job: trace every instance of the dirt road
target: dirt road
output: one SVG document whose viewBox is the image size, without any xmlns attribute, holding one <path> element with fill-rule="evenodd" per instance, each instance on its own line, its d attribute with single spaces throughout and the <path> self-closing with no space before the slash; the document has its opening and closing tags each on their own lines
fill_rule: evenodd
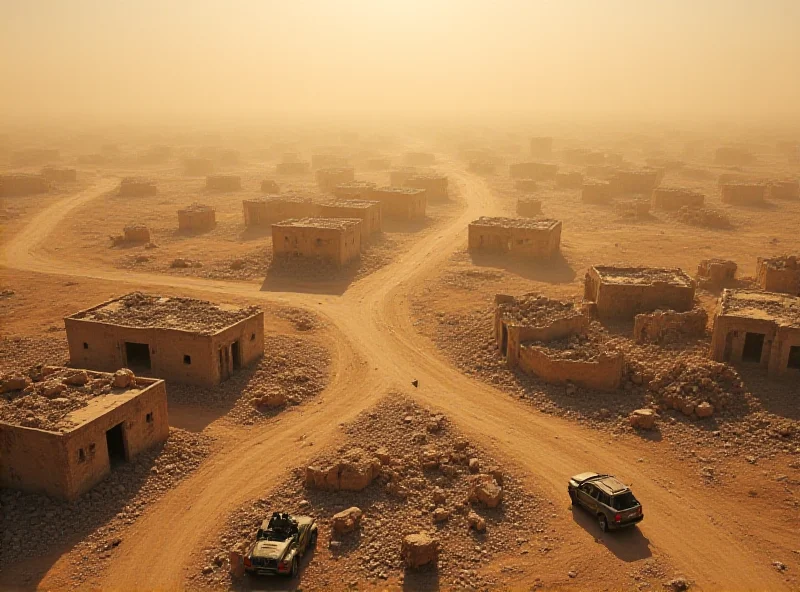
<svg viewBox="0 0 800 592">
<path fill-rule="evenodd" d="M 429 341 L 415 332 L 409 309 L 409 295 L 415 287 L 427 281 L 464 240 L 467 223 L 478 216 L 499 213 L 499 206 L 480 178 L 451 170 L 449 175 L 460 187 L 466 203 L 463 212 L 436 232 L 431 233 L 389 265 L 353 285 L 341 296 L 295 293 L 262 292 L 252 284 L 146 274 L 83 266 L 80 261 L 58 261 L 44 254 L 40 246 L 68 212 L 112 187 L 116 180 L 104 180 L 92 189 L 61 201 L 36 216 L 4 249 L 5 266 L 52 274 L 99 278 L 137 285 L 159 286 L 248 297 L 252 301 L 271 300 L 307 307 L 328 320 L 339 336 L 330 386 L 316 402 L 288 411 L 258 430 L 231 433 L 220 452 L 148 510 L 126 535 L 124 553 L 117 554 L 102 586 L 108 589 L 179 589 L 183 585 L 191 554 L 208 542 L 221 527 L 227 515 L 243 501 L 266 494 L 283 473 L 336 439 L 337 426 L 372 404 L 389 389 L 399 390 L 431 407 L 442 410 L 463 432 L 523 469 L 554 500 L 566 502 L 566 478 L 573 473 L 597 467 L 606 468 L 633 484 L 646 509 L 642 544 L 669 557 L 673 564 L 704 588 L 734 590 L 787 589 L 786 583 L 773 569 L 757 543 L 778 536 L 791 540 L 791 529 L 753 523 L 750 508 L 720 498 L 712 490 L 705 490 L 681 469 L 659 464 L 653 444 L 609 442 L 608 437 L 562 420 L 537 413 L 523 403 L 467 377 L 444 361 Z M 642 456 L 652 457 L 653 463 L 636 462 Z M 412 379 L 419 379 L 420 389 L 409 387 Z M 749 529 L 748 539 L 743 538 L 743 525 Z M 592 535 L 581 532 L 589 544 Z"/>
</svg>

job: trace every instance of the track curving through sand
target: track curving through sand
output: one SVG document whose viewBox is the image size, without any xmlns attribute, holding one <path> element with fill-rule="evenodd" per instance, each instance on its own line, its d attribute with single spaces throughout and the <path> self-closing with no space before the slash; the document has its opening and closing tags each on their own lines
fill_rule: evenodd
<svg viewBox="0 0 800 592">
<path fill-rule="evenodd" d="M 69 212 L 115 187 L 117 179 L 104 179 L 88 190 L 55 203 L 37 215 L 2 251 L 5 267 L 50 274 L 104 279 L 132 284 L 221 294 L 306 307 L 326 319 L 337 336 L 329 387 L 313 402 L 287 411 L 258 429 L 235 431 L 198 470 L 152 505 L 126 533 L 123 552 L 116 555 L 102 583 L 103 590 L 182 589 L 193 554 L 221 530 L 229 513 L 246 500 L 263 496 L 290 469 L 337 440 L 338 425 L 375 403 L 389 389 L 397 390 L 447 414 L 462 432 L 522 469 L 552 499 L 566 503 L 565 488 L 568 475 L 596 467 L 607 468 L 633 484 L 646 507 L 646 519 L 639 527 L 650 549 L 667 556 L 676 568 L 690 575 L 701 587 L 730 590 L 787 589 L 787 585 L 758 550 L 759 530 L 769 528 L 772 540 L 776 535 L 775 526 L 753 524 L 749 509 L 701 488 L 680 469 L 636 462 L 642 455 L 658 455 L 648 444 L 610 442 L 604 435 L 567 421 L 535 412 L 530 406 L 466 376 L 450 365 L 427 339 L 415 332 L 408 302 L 415 288 L 434 278 L 440 266 L 463 244 L 467 223 L 480 215 L 499 215 L 499 205 L 481 178 L 455 170 L 448 173 L 459 185 L 466 204 L 458 216 L 427 235 L 385 267 L 354 284 L 341 296 L 283 292 L 262 292 L 253 284 L 130 272 L 56 259 L 41 249 L 50 234 Z M 791 543 L 792 532 L 788 525 L 777 536 Z M 409 387 L 412 379 L 419 379 L 420 389 Z M 741 536 L 745 527 L 751 542 Z"/>
</svg>

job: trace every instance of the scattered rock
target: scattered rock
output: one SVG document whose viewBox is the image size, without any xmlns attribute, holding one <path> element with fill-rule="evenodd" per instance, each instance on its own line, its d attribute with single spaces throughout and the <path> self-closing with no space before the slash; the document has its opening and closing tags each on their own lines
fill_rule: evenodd
<svg viewBox="0 0 800 592">
<path fill-rule="evenodd" d="M 351 507 L 336 514 L 332 518 L 332 529 L 334 533 L 339 535 L 351 532 L 359 528 L 363 513 L 358 507 Z"/>
<path fill-rule="evenodd" d="M 439 542 L 435 539 L 424 533 L 418 533 L 405 536 L 402 543 L 401 550 L 401 558 L 405 566 L 410 569 L 415 569 L 433 563 L 437 563 L 439 552 Z"/>
</svg>

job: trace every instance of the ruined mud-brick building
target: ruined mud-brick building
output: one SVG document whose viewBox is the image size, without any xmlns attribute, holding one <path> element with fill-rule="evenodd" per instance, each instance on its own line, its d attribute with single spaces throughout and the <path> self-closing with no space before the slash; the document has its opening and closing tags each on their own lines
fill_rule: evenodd
<svg viewBox="0 0 800 592">
<path fill-rule="evenodd" d="M 624 354 L 588 342 L 585 338 L 589 325 L 587 314 L 569 302 L 562 302 L 534 294 L 528 294 L 518 298 L 505 295 L 496 295 L 495 324 L 495 337 L 498 348 L 511 368 L 519 367 L 523 372 L 533 375 L 546 382 L 559 384 L 570 383 L 601 390 L 612 390 L 619 387 L 623 375 L 624 365 Z"/>
<path fill-rule="evenodd" d="M 0 175 L 0 197 L 21 196 L 38 194 L 47 192 L 51 189 L 51 185 L 42 175 L 24 174 L 6 174 Z"/>
<path fill-rule="evenodd" d="M 348 163 L 345 157 L 333 154 L 312 154 L 311 159 L 311 168 L 315 170 L 317 169 L 332 168 L 346 168 Z"/>
<path fill-rule="evenodd" d="M 773 180 L 768 184 L 769 190 L 769 197 L 773 199 L 800 199 L 800 183 L 796 180 Z"/>
<path fill-rule="evenodd" d="M 75 500 L 104 479 L 119 464 L 135 459 L 140 453 L 166 441 L 169 433 L 166 390 L 163 380 L 129 377 L 117 388 L 114 375 L 69 368 L 43 367 L 42 380 L 28 384 L 29 394 L 20 393 L 19 399 L 38 394 L 35 412 L 28 411 L 26 416 L 5 418 L 0 409 L 0 487 L 38 493 L 61 499 Z"/>
<path fill-rule="evenodd" d="M 560 221 L 549 219 L 515 218 L 502 218 L 482 217 L 469 224 L 469 250 L 515 254 L 538 259 L 551 259 L 559 253 L 562 225 Z"/>
<path fill-rule="evenodd" d="M 485 175 L 489 175 L 494 174 L 495 170 L 495 163 L 489 160 L 470 160 L 468 164 L 468 171 L 476 174 Z"/>
<path fill-rule="evenodd" d="M 365 165 L 366 169 L 373 171 L 377 171 L 389 169 L 392 165 L 391 160 L 387 158 L 378 157 L 376 158 L 369 158 L 365 161 Z"/>
<path fill-rule="evenodd" d="M 206 189 L 210 191 L 238 191 L 242 189 L 241 179 L 240 176 L 234 175 L 210 175 L 206 177 Z"/>
<path fill-rule="evenodd" d="M 684 312 L 692 309 L 695 295 L 695 281 L 680 269 L 676 268 L 623 267 L 607 266 L 593 266 L 586 272 L 584 290 L 584 300 L 596 313 L 599 318 L 604 320 L 619 319 L 633 319 L 636 314 L 645 313 L 661 309 L 669 309 L 679 312 Z"/>
<path fill-rule="evenodd" d="M 13 152 L 10 157 L 10 161 L 13 166 L 33 166 L 41 165 L 60 160 L 60 151 L 56 149 L 29 148 Z"/>
<path fill-rule="evenodd" d="M 660 187 L 653 190 L 651 199 L 653 208 L 670 211 L 676 211 L 683 207 L 697 208 L 703 206 L 705 198 L 703 194 L 685 188 L 671 187 Z"/>
<path fill-rule="evenodd" d="M 659 310 L 649 313 L 636 314 L 634 321 L 633 339 L 638 343 L 670 343 L 683 339 L 700 337 L 705 334 L 708 319 L 708 315 L 703 308 L 697 307 L 689 311 L 679 312 L 671 310 Z"/>
<path fill-rule="evenodd" d="M 262 180 L 260 188 L 262 193 L 265 193 L 271 195 L 275 195 L 280 193 L 280 189 L 278 183 L 275 181 L 270 179 Z"/>
<path fill-rule="evenodd" d="M 530 139 L 530 154 L 535 158 L 540 158 L 547 159 L 552 157 L 553 139 L 552 137 L 534 137 Z"/>
<path fill-rule="evenodd" d="M 588 316 L 581 310 L 576 308 L 573 303 L 554 300 L 532 293 L 517 297 L 500 294 L 495 295 L 495 339 L 498 348 L 506 359 L 509 367 L 519 366 L 519 351 L 522 344 L 528 341 L 546 342 L 564 338 L 572 335 L 585 333 L 588 327 Z"/>
<path fill-rule="evenodd" d="M 800 379 L 800 298 L 795 296 L 752 290 L 725 290 L 718 303 L 714 318 L 711 348 L 711 355 L 714 360 L 736 364 L 749 363 L 762 366 L 772 378 L 789 378 L 797 383 Z"/>
<path fill-rule="evenodd" d="M 545 163 L 533 162 L 512 163 L 509 168 L 510 177 L 516 179 L 532 179 L 536 181 L 542 181 L 554 179 L 558 171 L 558 165 Z"/>
<path fill-rule="evenodd" d="M 317 184 L 321 191 L 332 192 L 336 186 L 354 181 L 354 168 L 326 168 L 317 170 L 315 174 Z"/>
<path fill-rule="evenodd" d="M 583 183 L 581 190 L 581 200 L 583 203 L 598 204 L 604 204 L 609 203 L 612 199 L 612 188 L 610 183 L 603 181 L 587 181 Z"/>
<path fill-rule="evenodd" d="M 384 219 L 403 220 L 407 221 L 424 219 L 426 215 L 427 200 L 425 190 L 395 187 L 381 187 L 373 189 L 369 196 L 369 201 L 378 201 L 381 205 L 382 216 Z"/>
<path fill-rule="evenodd" d="M 361 242 L 362 246 L 368 241 L 371 235 L 382 232 L 381 204 L 376 201 L 335 199 L 322 202 L 318 204 L 318 216 L 324 218 L 360 219 Z"/>
<path fill-rule="evenodd" d="M 393 187 L 404 187 L 407 181 L 412 177 L 418 173 L 417 168 L 407 167 L 391 170 L 389 173 L 389 184 Z"/>
<path fill-rule="evenodd" d="M 435 155 L 431 153 L 421 152 L 407 152 L 404 156 L 404 162 L 410 166 L 429 166 L 435 164 Z"/>
<path fill-rule="evenodd" d="M 273 254 L 276 259 L 289 259 L 297 257 L 320 260 L 339 266 L 344 266 L 360 258 L 361 244 L 361 219 L 305 218 L 286 220 L 272 225 Z"/>
<path fill-rule="evenodd" d="M 606 157 L 604 152 L 600 151 L 582 148 L 568 148 L 561 151 L 562 160 L 568 164 L 578 166 L 601 165 L 606 164 Z"/>
<path fill-rule="evenodd" d="M 123 367 L 171 381 L 206 386 L 213 386 L 228 378 L 236 371 L 261 357 L 264 349 L 264 330 L 263 311 L 253 306 L 242 308 L 188 298 L 166 297 L 135 292 L 103 303 L 65 318 L 71 365 L 99 370 L 110 371 Z"/>
<path fill-rule="evenodd" d="M 767 189 L 766 184 L 756 183 L 727 183 L 721 186 L 721 200 L 725 203 L 743 205 L 756 204 L 763 204 Z"/>
<path fill-rule="evenodd" d="M 715 258 L 703 260 L 698 264 L 697 275 L 698 282 L 702 285 L 721 286 L 734 281 L 737 269 L 737 264 L 733 261 Z"/>
<path fill-rule="evenodd" d="M 785 255 L 776 257 L 757 259 L 757 271 L 756 280 L 759 287 L 765 291 L 784 293 L 800 296 L 800 257 L 791 255 Z"/>
<path fill-rule="evenodd" d="M 720 147 L 715 152 L 715 163 L 720 165 L 731 166 L 744 166 L 752 163 L 755 159 L 754 155 L 750 152 L 744 149 L 735 147 Z"/>
<path fill-rule="evenodd" d="M 187 232 L 201 232 L 213 229 L 216 225 L 215 212 L 215 208 L 211 206 L 200 204 L 193 204 L 178 211 L 178 227 L 180 231 Z"/>
<path fill-rule="evenodd" d="M 140 224 L 133 224 L 124 227 L 123 234 L 123 241 L 130 243 L 150 243 L 150 232 L 147 226 Z"/>
<path fill-rule="evenodd" d="M 579 172 L 561 172 L 556 174 L 555 179 L 555 187 L 562 189 L 577 189 L 582 187 L 584 179 L 583 175 Z"/>
<path fill-rule="evenodd" d="M 334 196 L 338 199 L 367 199 L 376 186 L 375 183 L 364 181 L 354 181 L 338 185 L 333 190 Z"/>
<path fill-rule="evenodd" d="M 270 195 L 251 199 L 243 200 L 244 223 L 248 227 L 267 226 L 283 220 L 317 216 L 318 208 L 310 198 L 304 198 L 290 194 L 281 195 Z"/>
<path fill-rule="evenodd" d="M 650 195 L 654 188 L 657 187 L 663 177 L 663 171 L 655 169 L 629 170 L 619 169 L 615 171 L 610 180 L 614 193 L 619 194 L 631 193 L 640 194 L 646 194 Z"/>
<path fill-rule="evenodd" d="M 448 199 L 448 176 L 430 173 L 425 174 L 416 174 L 406 179 L 403 186 L 408 188 L 421 189 L 426 191 L 426 197 L 428 201 L 443 201 Z"/>
<path fill-rule="evenodd" d="M 41 176 L 47 181 L 55 183 L 73 183 L 77 181 L 77 171 L 73 168 L 44 167 L 41 171 Z"/>
<path fill-rule="evenodd" d="M 276 174 L 283 175 L 306 175 L 309 171 L 309 162 L 294 161 L 289 162 L 283 162 L 276 164 Z"/>
<path fill-rule="evenodd" d="M 126 177 L 121 180 L 118 195 L 122 197 L 145 197 L 157 195 L 157 188 L 156 183 L 148 179 L 133 177 Z"/>
<path fill-rule="evenodd" d="M 213 174 L 214 170 L 214 161 L 210 158 L 203 158 L 197 157 L 195 158 L 189 158 L 184 161 L 184 173 L 188 176 L 208 176 Z"/>
<path fill-rule="evenodd" d="M 524 197 L 520 197 L 517 202 L 516 208 L 516 212 L 519 216 L 526 217 L 535 217 L 541 215 L 542 211 L 542 205 L 541 200 L 528 196 Z"/>
</svg>

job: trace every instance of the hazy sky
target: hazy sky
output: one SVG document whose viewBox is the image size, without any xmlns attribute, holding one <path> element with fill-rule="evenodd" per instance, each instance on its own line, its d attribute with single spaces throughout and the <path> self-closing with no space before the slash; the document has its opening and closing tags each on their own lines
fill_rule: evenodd
<svg viewBox="0 0 800 592">
<path fill-rule="evenodd" d="M 79 114 L 106 116 L 192 115 L 265 116 L 280 112 L 463 112 L 631 113 L 665 117 L 682 114 L 749 118 L 755 116 L 800 116 L 800 0 L 312 0 L 0 0 L 0 109 L 7 117 Z"/>
</svg>

